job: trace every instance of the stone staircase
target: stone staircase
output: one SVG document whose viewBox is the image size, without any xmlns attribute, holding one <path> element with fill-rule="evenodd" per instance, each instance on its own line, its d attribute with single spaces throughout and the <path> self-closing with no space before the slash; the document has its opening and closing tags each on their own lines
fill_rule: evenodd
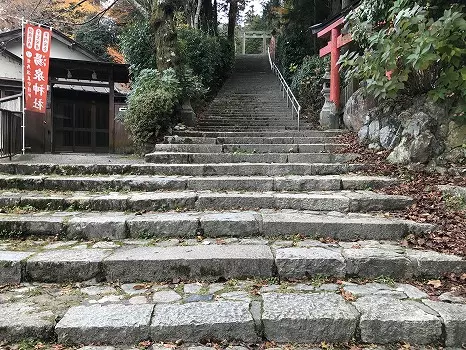
<svg viewBox="0 0 466 350">
<path fill-rule="evenodd" d="M 275 130 L 279 131 L 288 130 L 297 130 L 299 124 L 295 115 L 292 119 L 291 111 L 283 97 L 277 78 L 271 71 L 268 61 L 261 55 L 245 55 L 237 57 L 231 78 L 227 80 L 223 87 L 204 115 L 199 121 L 198 130 L 227 132 Z M 308 123 L 301 121 L 300 130 L 311 129 Z"/>
<path fill-rule="evenodd" d="M 45 161 L 39 156 L 0 162 L 0 285 L 9 284 L 0 289 L 0 341 L 18 342 L 30 337 L 70 344 L 134 346 L 145 340 L 193 344 L 219 342 L 221 347 L 267 341 L 279 343 L 316 344 L 322 343 L 389 344 L 406 343 L 460 348 L 466 341 L 466 304 L 444 298 L 434 301 L 410 281 L 441 278 L 445 273 L 466 273 L 466 260 L 457 256 L 406 248 L 398 242 L 409 234 L 420 236 L 433 229 L 432 225 L 393 218 L 389 213 L 409 206 L 413 200 L 408 197 L 379 194 L 373 190 L 399 182 L 394 178 L 354 175 L 354 171 L 361 168 L 356 155 L 339 154 L 340 145 L 336 137 L 343 131 L 289 130 L 262 123 L 258 131 L 241 126 L 237 133 L 233 127 L 206 127 L 167 136 L 143 162 L 137 159 L 95 156 L 49 155 Z M 247 80 L 240 85 L 241 70 L 258 80 L 267 75 L 265 61 L 239 58 L 235 75 L 225 88 L 231 94 L 242 89 L 252 93 L 260 88 Z M 232 104 L 231 111 L 237 113 L 242 109 Z"/>
</svg>

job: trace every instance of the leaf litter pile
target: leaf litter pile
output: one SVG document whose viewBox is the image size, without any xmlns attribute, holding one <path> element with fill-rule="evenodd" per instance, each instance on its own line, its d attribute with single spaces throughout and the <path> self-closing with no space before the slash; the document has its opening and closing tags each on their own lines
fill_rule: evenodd
<svg viewBox="0 0 466 350">
<path fill-rule="evenodd" d="M 414 203 L 406 209 L 389 213 L 391 216 L 436 225 L 435 230 L 422 236 L 409 235 L 400 243 L 404 246 L 416 249 L 425 249 L 462 256 L 466 258 L 466 203 L 459 198 L 446 195 L 441 192 L 437 185 L 450 185 L 466 187 L 466 168 L 452 165 L 445 173 L 430 172 L 421 166 L 414 166 L 410 167 L 391 164 L 386 159 L 390 152 L 390 150 L 374 151 L 359 143 L 357 135 L 351 131 L 339 136 L 339 143 L 349 145 L 340 152 L 347 153 L 355 153 L 362 156 L 355 161 L 365 165 L 364 169 L 357 172 L 361 174 L 397 177 L 403 181 L 401 183 L 377 190 L 377 192 L 388 194 L 409 196 L 414 199 Z M 449 289 L 453 286 L 460 286 L 462 296 L 466 294 L 466 274 L 460 276 L 450 275 L 445 277 L 445 283 L 424 285 L 431 294 Z"/>
</svg>

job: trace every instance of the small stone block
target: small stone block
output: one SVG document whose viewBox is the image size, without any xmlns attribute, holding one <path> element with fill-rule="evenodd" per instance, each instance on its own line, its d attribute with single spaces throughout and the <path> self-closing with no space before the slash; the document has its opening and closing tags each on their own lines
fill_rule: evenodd
<svg viewBox="0 0 466 350">
<path fill-rule="evenodd" d="M 22 278 L 22 266 L 25 265 L 24 259 L 25 260 L 34 253 L 30 252 L 4 251 L 0 250 L 0 285 L 5 284 L 13 284 L 20 283 Z"/>
<path fill-rule="evenodd" d="M 336 250 L 327 249 L 319 247 L 305 248 L 297 248 L 294 247 L 290 248 L 276 249 L 276 262 L 278 273 L 281 278 L 296 279 L 320 275 L 336 277 L 345 277 L 345 262 L 340 252 Z"/>
<path fill-rule="evenodd" d="M 134 238 L 147 237 L 159 238 L 172 237 L 194 237 L 199 225 L 199 220 L 197 216 L 184 213 L 158 213 L 156 214 L 151 214 L 136 216 L 128 220 L 127 223 L 130 234 L 130 236 Z"/>
<path fill-rule="evenodd" d="M 58 336 L 58 341 L 62 343 L 81 344 L 85 344 L 100 343 L 113 345 L 122 344 L 133 345 L 149 338 L 149 326 L 154 304 L 132 305 L 110 304 L 106 305 L 78 306 L 70 308 L 57 325 L 55 331 Z"/>
<path fill-rule="evenodd" d="M 122 214 L 117 214 L 107 213 L 103 213 L 74 217 L 69 220 L 68 223 L 67 236 L 73 238 L 82 238 L 91 240 L 108 239 L 119 239 L 126 238 L 126 220 L 129 216 Z"/>
<path fill-rule="evenodd" d="M 101 264 L 104 258 L 110 254 L 111 250 L 95 249 L 61 249 L 59 250 L 51 250 L 38 253 L 29 259 L 26 264 L 26 273 L 28 278 L 33 281 L 44 282 L 56 282 L 79 281 L 88 280 L 92 278 L 102 278 Z"/>
<path fill-rule="evenodd" d="M 210 237 L 217 237 L 248 236 L 254 236 L 258 235 L 260 230 L 261 216 L 255 213 L 242 212 L 240 213 L 211 213 L 205 214 L 201 217 L 200 222 L 205 234 Z"/>
<path fill-rule="evenodd" d="M 221 278 L 262 277 L 272 277 L 273 263 L 273 256 L 269 247 L 265 245 L 195 245 L 193 246 L 156 247 L 142 247 L 118 250 L 104 261 L 104 267 L 109 281 L 165 281 L 177 278 L 184 280 L 209 280 Z"/>
<path fill-rule="evenodd" d="M 466 343 L 466 304 L 448 303 L 431 301 L 429 300 L 422 301 L 428 306 L 438 312 L 443 320 L 446 334 L 445 344 L 446 346 L 462 348 Z"/>
<path fill-rule="evenodd" d="M 323 341 L 333 343 L 339 343 L 351 341 L 355 333 L 359 315 L 354 307 L 346 303 L 344 299 L 340 296 L 332 293 L 314 294 L 291 294 L 263 293 L 263 314 L 262 318 L 265 336 L 270 341 L 279 342 L 318 343 Z"/>
<path fill-rule="evenodd" d="M 0 341 L 12 342 L 21 341 L 28 338 L 43 339 L 47 340 L 53 338 L 53 328 L 55 324 L 54 319 L 54 314 L 50 311 L 41 311 L 29 303 L 17 302 L 19 303 L 0 303 Z"/>
<path fill-rule="evenodd" d="M 380 248 L 374 247 L 362 247 L 360 248 L 348 248 L 343 250 L 343 255 L 346 260 L 347 270 L 347 274 L 350 275 L 363 277 L 374 278 L 381 276 L 389 276 L 395 278 L 406 278 L 412 276 L 412 265 L 410 260 L 404 255 L 394 250 L 389 250 L 384 247 Z"/>
<path fill-rule="evenodd" d="M 358 299 L 354 304 L 361 314 L 359 327 L 361 332 L 361 338 L 363 342 L 385 344 L 403 342 L 420 345 L 433 343 L 440 340 L 442 333 L 442 324 L 439 318 L 432 313 L 426 312 L 426 308 L 420 303 L 408 300 L 404 301 L 392 297 L 372 296 L 366 296 Z"/>
<path fill-rule="evenodd" d="M 248 342 L 253 342 L 258 340 L 258 336 L 255 332 L 254 321 L 249 310 L 249 303 L 245 302 L 229 301 L 218 301 L 214 302 L 202 302 L 170 305 L 170 304 L 157 305 L 154 310 L 154 314 L 151 325 L 151 338 L 155 341 L 175 341 L 179 339 L 189 342 L 196 342 L 204 340 L 238 340 Z"/>
</svg>

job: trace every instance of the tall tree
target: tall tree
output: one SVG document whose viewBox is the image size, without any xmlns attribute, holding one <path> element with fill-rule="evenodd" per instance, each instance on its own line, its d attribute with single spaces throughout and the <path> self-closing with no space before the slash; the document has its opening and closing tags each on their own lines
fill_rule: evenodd
<svg viewBox="0 0 466 350">
<path fill-rule="evenodd" d="M 235 37 L 235 29 L 237 20 L 238 12 L 238 0 L 230 0 L 229 2 L 228 23 L 228 27 L 227 36 L 230 42 L 233 42 Z"/>
</svg>

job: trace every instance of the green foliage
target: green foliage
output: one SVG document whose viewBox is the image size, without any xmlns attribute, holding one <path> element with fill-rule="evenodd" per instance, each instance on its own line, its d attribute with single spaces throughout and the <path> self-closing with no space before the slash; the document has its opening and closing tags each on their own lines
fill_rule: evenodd
<svg viewBox="0 0 466 350">
<path fill-rule="evenodd" d="M 307 55 L 316 55 L 319 47 L 316 36 L 312 34 L 309 28 L 313 25 L 322 21 L 329 17 L 330 13 L 330 9 L 327 1 L 317 0 L 313 2 L 308 0 L 285 0 L 281 1 L 273 0 L 268 0 L 264 5 L 264 18 L 268 20 L 269 27 L 278 30 L 276 54 L 276 59 L 281 70 L 286 80 L 291 81 L 293 73 L 293 67 L 299 66 Z"/>
<path fill-rule="evenodd" d="M 281 66 L 281 70 L 286 80 L 291 81 L 293 74 L 298 66 L 306 56 L 314 53 L 308 38 L 304 36 L 301 32 L 285 31 L 283 34 L 279 35 L 277 39 L 276 58 Z"/>
<path fill-rule="evenodd" d="M 143 151 L 145 145 L 149 142 L 154 141 L 155 137 L 170 124 L 173 114 L 175 106 L 181 95 L 182 90 L 179 82 L 173 69 L 168 69 L 162 72 L 152 69 L 143 69 L 133 83 L 133 88 L 128 98 L 128 109 L 125 114 L 124 118 L 124 122 L 130 133 L 136 147 L 139 151 Z"/>
<path fill-rule="evenodd" d="M 84 46 L 92 52 L 103 61 L 111 61 L 111 58 L 107 51 L 108 47 L 116 46 L 118 30 L 116 24 L 112 19 L 104 18 L 99 20 L 95 20 L 78 27 L 75 33 L 75 37 L 76 41 Z"/>
<path fill-rule="evenodd" d="M 465 16 L 461 9 L 448 8 L 437 20 L 431 17 L 427 9 L 416 4 L 409 7 L 411 0 L 397 0 L 389 11 L 385 26 L 378 31 L 374 30 L 367 39 L 367 47 L 362 56 L 355 52 L 347 52 L 340 60 L 348 78 L 358 78 L 365 81 L 367 91 L 379 99 L 392 98 L 400 94 L 414 95 L 428 93 L 434 101 L 447 100 L 453 104 L 461 104 L 458 116 L 464 115 L 464 105 L 466 98 L 466 23 Z"/>
<path fill-rule="evenodd" d="M 126 61 L 130 64 L 130 69 L 133 76 L 136 78 L 143 69 L 152 69 L 156 68 L 155 49 L 154 43 L 155 43 L 154 35 L 147 21 L 137 20 L 130 25 L 119 35 L 119 44 Z"/>
<path fill-rule="evenodd" d="M 202 83 L 200 76 L 195 75 L 192 69 L 185 66 L 180 69 L 178 73 L 178 77 L 182 88 L 182 98 L 188 98 L 192 100 L 196 100 L 202 98 L 207 94 L 208 90 Z"/>
<path fill-rule="evenodd" d="M 184 61 L 183 63 L 193 70 L 193 73 L 201 78 L 202 83 L 212 91 L 216 91 L 221 85 L 232 67 L 234 56 L 232 45 L 224 38 L 210 36 L 200 31 L 189 28 L 182 28 L 178 30 L 178 42 L 180 54 Z"/>
<path fill-rule="evenodd" d="M 299 100 L 305 112 L 312 117 L 317 117 L 324 103 L 324 98 L 321 92 L 323 84 L 323 77 L 326 69 L 329 63 L 329 58 L 321 58 L 317 56 L 306 56 L 303 61 L 303 62 L 296 70 L 290 87 L 298 100 Z"/>
</svg>

